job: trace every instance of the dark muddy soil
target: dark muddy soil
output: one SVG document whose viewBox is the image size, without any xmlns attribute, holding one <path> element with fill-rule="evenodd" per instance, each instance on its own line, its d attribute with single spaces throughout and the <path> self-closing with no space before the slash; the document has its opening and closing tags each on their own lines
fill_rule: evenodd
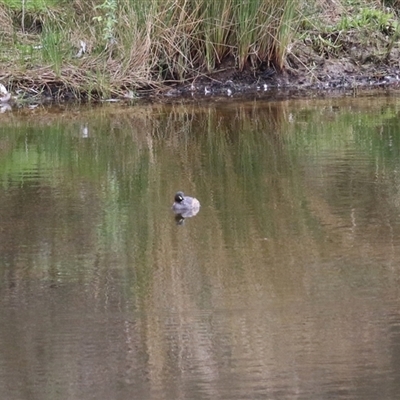
<svg viewBox="0 0 400 400">
<path fill-rule="evenodd" d="M 226 69 L 206 77 L 195 80 L 191 84 L 181 85 L 177 84 L 162 93 L 165 97 L 184 97 L 237 96 L 256 93 L 278 92 L 294 93 L 305 96 L 318 93 L 322 96 L 341 91 L 357 91 L 365 89 L 380 88 L 400 89 L 400 68 L 396 65 L 389 65 L 384 63 L 363 65 L 361 66 L 354 64 L 350 59 L 345 59 L 327 60 L 315 67 L 311 71 L 303 67 L 286 69 L 282 73 L 270 68 L 265 71 L 239 71 L 235 69 Z"/>
<path fill-rule="evenodd" d="M 256 69 L 248 68 L 243 71 L 239 71 L 233 66 L 234 62 L 229 60 L 222 64 L 219 69 L 212 74 L 200 77 L 185 85 L 175 84 L 163 93 L 166 97 L 172 97 L 189 96 L 193 97 L 214 96 L 232 96 L 273 91 L 286 92 L 308 95 L 317 93 L 322 96 L 341 91 L 356 91 L 367 89 L 385 87 L 400 88 L 400 50 L 397 42 L 384 32 L 375 32 L 367 36 L 365 32 L 332 32 L 324 37 L 318 32 L 309 34 L 306 40 L 298 41 L 294 43 L 286 57 L 286 61 L 283 71 L 278 71 L 272 67 L 262 65 Z"/>
</svg>

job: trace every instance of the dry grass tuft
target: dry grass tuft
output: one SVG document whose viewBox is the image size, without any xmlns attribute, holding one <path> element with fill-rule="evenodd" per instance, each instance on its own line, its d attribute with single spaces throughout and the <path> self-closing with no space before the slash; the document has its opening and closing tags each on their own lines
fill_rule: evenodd
<svg viewBox="0 0 400 400">
<path fill-rule="evenodd" d="M 1 7 L 0 8 L 0 22 L 1 30 L 0 37 L 1 41 L 7 41 L 11 40 L 14 30 L 13 22 L 10 13 L 5 9 Z"/>
</svg>

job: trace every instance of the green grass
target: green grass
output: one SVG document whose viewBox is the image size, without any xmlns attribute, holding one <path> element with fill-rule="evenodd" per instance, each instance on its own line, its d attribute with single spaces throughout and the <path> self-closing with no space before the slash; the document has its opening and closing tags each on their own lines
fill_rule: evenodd
<svg viewBox="0 0 400 400">
<path fill-rule="evenodd" d="M 375 64 L 386 63 L 390 59 L 393 48 L 397 45 L 400 34 L 400 27 L 395 8 L 391 9 L 386 6 L 388 2 L 372 0 L 341 0 L 338 7 L 333 12 L 326 4 L 318 1 L 308 3 L 302 10 L 297 38 L 312 46 L 314 52 L 325 58 L 349 58 L 358 65 L 370 60 L 375 60 Z M 325 4 L 325 8 L 320 5 Z"/>
<path fill-rule="evenodd" d="M 35 12 L 42 11 L 55 6 L 62 4 L 62 0 L 0 0 L 0 4 L 16 10 L 20 10 L 24 9 L 30 12 Z"/>
</svg>

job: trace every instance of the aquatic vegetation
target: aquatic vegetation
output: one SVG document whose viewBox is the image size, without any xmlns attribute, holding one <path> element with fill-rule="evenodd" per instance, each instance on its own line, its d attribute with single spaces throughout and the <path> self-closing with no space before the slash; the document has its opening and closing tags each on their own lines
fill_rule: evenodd
<svg viewBox="0 0 400 400">
<path fill-rule="evenodd" d="M 225 61 L 239 69 L 256 69 L 262 64 L 267 64 L 278 70 L 283 67 L 285 51 L 292 35 L 298 1 L 283 2 L 279 0 L 256 0 L 252 1 L 230 0 L 213 1 L 209 0 L 190 1 L 186 0 L 153 0 L 144 2 L 137 0 L 75 0 L 68 2 L 57 0 L 38 0 L 32 1 L 0 0 L 0 24 L 6 27 L 0 37 L 0 44 L 4 50 L 0 62 L 3 79 L 20 83 L 26 81 L 37 91 L 42 87 L 62 86 L 81 96 L 103 97 L 107 95 L 122 96 L 127 92 L 145 88 L 154 88 L 171 81 L 183 82 L 224 67 Z M 101 88 L 93 88 L 92 77 L 97 75 L 104 70 Z"/>
</svg>

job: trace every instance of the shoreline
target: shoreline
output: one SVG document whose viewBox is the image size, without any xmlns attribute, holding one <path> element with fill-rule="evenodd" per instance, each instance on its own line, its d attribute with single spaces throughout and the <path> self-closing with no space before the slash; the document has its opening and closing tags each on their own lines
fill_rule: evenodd
<svg viewBox="0 0 400 400">
<path fill-rule="evenodd" d="M 74 91 L 57 83 L 53 85 L 47 84 L 45 89 L 39 94 L 34 90 L 31 94 L 24 84 L 21 88 L 17 85 L 7 97 L 7 101 L 0 101 L 3 111 L 9 110 L 15 107 L 34 107 L 38 105 L 53 105 L 69 103 L 73 104 L 128 103 L 133 103 L 145 101 L 183 101 L 226 98 L 274 98 L 278 99 L 283 98 L 325 97 L 345 95 L 356 95 L 373 91 L 387 90 L 395 92 L 400 89 L 400 68 L 391 67 L 377 68 L 373 65 L 367 72 L 361 73 L 348 72 L 331 75 L 324 74 L 322 69 L 317 76 L 305 76 L 302 71 L 296 71 L 276 73 L 266 79 L 259 76 L 252 76 L 247 72 L 240 72 L 235 69 L 213 72 L 212 77 L 204 76 L 200 79 L 185 84 L 174 83 L 155 89 L 140 90 L 131 98 L 128 91 L 126 96 L 115 96 L 88 100 L 83 97 L 77 98 Z"/>
<path fill-rule="evenodd" d="M 165 25 L 164 30 L 156 30 L 149 43 L 138 42 L 135 35 L 124 37 L 125 11 L 135 16 L 136 8 L 118 8 L 116 1 L 109 2 L 117 7 L 106 11 L 74 1 L 70 9 L 45 9 L 26 13 L 27 21 L 21 20 L 17 10 L 3 6 L 1 16 L 7 29 L 0 42 L 4 49 L 4 56 L 0 61 L 0 83 L 4 88 L 0 94 L 0 104 L 7 108 L 71 102 L 84 103 L 152 101 L 174 99 L 251 96 L 261 94 L 284 93 L 299 96 L 327 96 L 341 91 L 355 93 L 373 88 L 398 89 L 400 82 L 400 26 L 395 8 L 387 8 L 382 1 L 360 0 L 357 4 L 347 0 L 317 0 L 311 4 L 299 2 L 298 14 L 285 15 L 280 9 L 280 20 L 291 32 L 280 32 L 285 44 L 276 36 L 271 36 L 275 41 L 268 53 L 250 51 L 258 42 L 253 42 L 245 56 L 240 57 L 241 42 L 232 47 L 228 39 L 220 42 L 217 53 L 216 42 L 207 43 L 215 50 L 201 47 L 188 47 L 198 55 L 189 55 L 169 42 L 159 38 L 172 27 Z M 119 41 L 98 37 L 106 21 L 113 22 L 109 32 L 119 36 Z M 60 28 L 57 22 L 64 14 L 70 17 L 69 23 L 74 30 Z M 185 24 L 181 23 L 170 33 L 183 40 L 185 33 Z M 230 34 L 240 34 L 234 30 L 237 16 L 232 15 Z M 198 64 L 180 64 L 180 56 L 186 62 L 197 60 Z M 204 64 L 210 54 L 214 57 L 211 65 Z M 134 47 L 139 44 L 144 45 L 142 54 Z M 28 33 L 26 24 L 29 20 L 33 31 Z M 166 17 L 159 9 L 153 16 Z M 80 10 L 78 16 L 72 13 L 74 7 Z M 154 59 L 155 48 L 162 52 Z M 204 22 L 193 15 L 191 21 Z M 271 10 L 276 10 L 271 3 L 267 3 Z M 193 35 L 201 35 L 199 31 L 194 30 Z M 136 20 L 136 28 L 143 27 Z M 208 46 L 202 38 L 201 46 Z M 287 12 L 295 13 L 289 6 Z M 213 29 L 222 28 L 216 24 Z M 160 26 L 150 26 L 154 30 Z M 92 21 L 93 27 L 86 21 Z"/>
</svg>

